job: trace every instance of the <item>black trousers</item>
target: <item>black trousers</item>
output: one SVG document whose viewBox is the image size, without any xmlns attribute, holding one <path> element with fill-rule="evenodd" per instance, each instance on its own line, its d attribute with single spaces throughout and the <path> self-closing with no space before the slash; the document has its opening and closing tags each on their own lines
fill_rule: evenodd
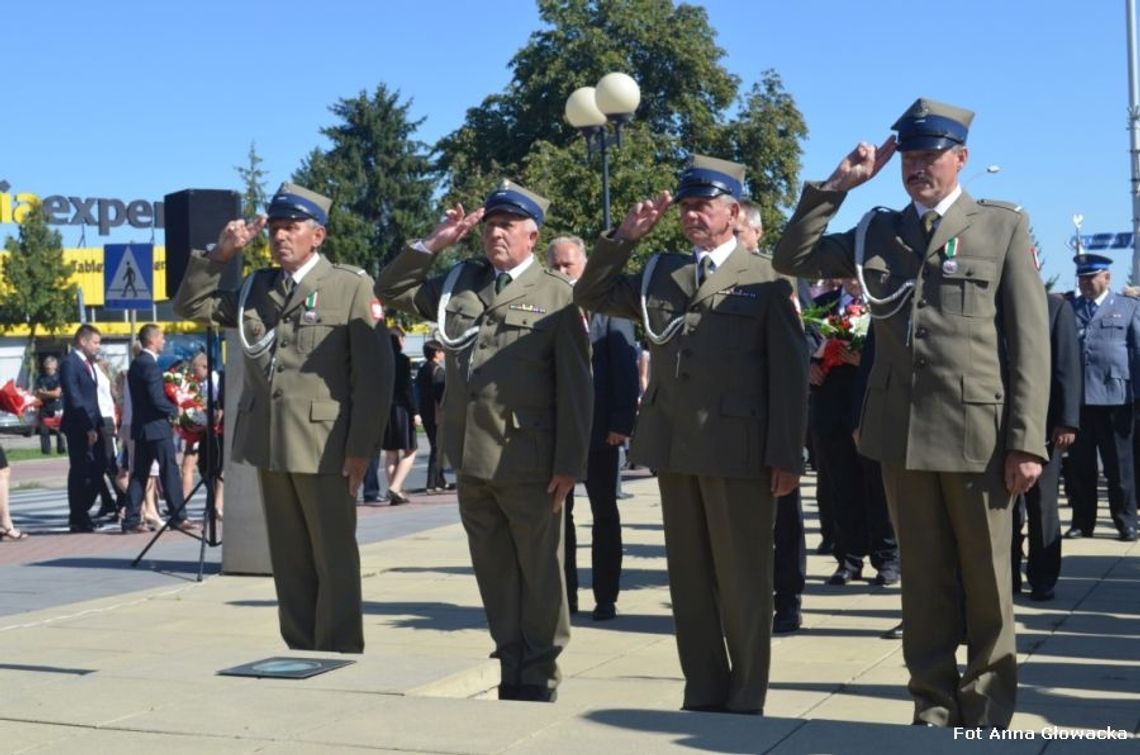
<svg viewBox="0 0 1140 755">
<path fill-rule="evenodd" d="M 422 414 L 422 421 L 429 443 L 430 450 L 427 471 L 426 488 L 446 488 L 447 483 L 442 470 L 442 455 L 437 443 L 438 431 L 438 426 L 434 419 Z"/>
<path fill-rule="evenodd" d="M 834 498 L 832 481 L 826 466 L 820 459 L 821 451 L 817 432 L 810 432 L 811 440 L 811 454 L 813 467 L 817 473 L 816 480 L 816 497 L 820 534 L 823 542 L 834 544 L 836 537 L 836 525 L 833 506 Z"/>
<path fill-rule="evenodd" d="M 134 441 L 134 451 L 135 457 L 132 461 L 132 469 L 128 491 L 128 501 L 127 512 L 123 521 L 123 529 L 130 529 L 140 525 L 141 507 L 152 463 L 157 461 L 159 468 L 159 480 L 165 494 L 168 515 L 175 525 L 186 518 L 183 506 L 182 481 L 172 437 L 148 440 L 138 439 Z"/>
<path fill-rule="evenodd" d="M 852 436 L 843 430 L 831 433 L 816 433 L 816 457 L 831 483 L 835 529 L 835 556 L 838 562 L 858 571 L 868 556 L 875 569 L 898 565 L 898 547 L 890 520 L 879 464 L 861 456 L 858 452 Z"/>
<path fill-rule="evenodd" d="M 1117 530 L 1135 527 L 1137 514 L 1133 460 L 1133 446 L 1134 413 L 1132 404 L 1115 406 L 1082 405 L 1080 416 L 1080 431 L 1070 451 L 1070 464 L 1072 479 L 1072 527 L 1087 535 L 1093 534 L 1097 516 L 1097 452 L 1099 452 L 1108 486 L 1109 510 Z"/>
<path fill-rule="evenodd" d="M 89 446 L 86 432 L 69 432 L 66 434 L 69 463 L 67 483 L 69 510 L 69 526 L 88 526 L 91 522 L 89 510 L 99 493 L 105 465 L 104 437 L 98 431 L 95 446 Z"/>
<path fill-rule="evenodd" d="M 586 487 L 592 514 L 591 538 L 592 590 L 596 604 L 615 603 L 619 595 L 622 558 L 622 544 L 620 518 L 616 499 L 619 455 L 617 446 L 596 442 L 591 444 L 588 456 Z M 565 550 L 564 565 L 568 599 L 571 606 L 576 606 L 578 583 L 576 556 L 576 536 L 573 517 L 574 495 L 570 494 L 566 501 Z"/>
<path fill-rule="evenodd" d="M 1020 590 L 1021 585 L 1022 539 L 1028 539 L 1028 557 L 1026 567 L 1026 577 L 1032 589 L 1052 589 L 1058 581 L 1061 564 L 1061 551 L 1062 543 L 1058 499 L 1058 488 L 1063 454 L 1050 444 L 1050 457 L 1048 463 L 1043 466 L 1041 475 L 1036 485 L 1020 497 L 1014 510 L 1012 562 L 1013 583 L 1015 592 Z M 1021 535 L 1022 525 L 1028 519 L 1027 536 Z"/>
<path fill-rule="evenodd" d="M 774 610 L 798 609 L 806 580 L 806 549 L 804 521 L 800 488 L 786 495 L 775 500 L 773 591 L 775 596 Z"/>
</svg>

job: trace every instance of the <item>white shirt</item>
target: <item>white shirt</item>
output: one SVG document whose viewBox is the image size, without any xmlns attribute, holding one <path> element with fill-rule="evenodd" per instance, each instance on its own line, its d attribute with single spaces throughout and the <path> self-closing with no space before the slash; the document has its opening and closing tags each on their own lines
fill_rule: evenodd
<svg viewBox="0 0 1140 755">
<path fill-rule="evenodd" d="M 917 201 L 913 202 L 918 218 L 921 219 L 925 213 L 931 210 L 936 211 L 938 218 L 935 223 L 935 228 L 954 203 L 962 195 L 962 189 L 961 185 L 957 185 L 954 189 L 933 208 L 927 207 Z"/>
<path fill-rule="evenodd" d="M 496 281 L 502 274 L 509 274 L 512 281 L 517 280 L 534 261 L 534 255 L 530 254 L 520 263 L 514 267 L 508 270 L 500 271 L 496 269 Z"/>
<path fill-rule="evenodd" d="M 320 253 L 314 253 L 301 267 L 291 274 L 285 273 L 294 280 L 294 284 L 299 284 L 302 280 L 316 265 L 320 259 Z"/>
<path fill-rule="evenodd" d="M 112 393 L 110 380 L 102 369 L 96 366 L 94 370 L 97 387 L 97 398 L 101 416 L 105 418 L 113 418 L 115 414 L 115 407 Z"/>
<path fill-rule="evenodd" d="M 694 248 L 694 254 L 696 263 L 695 270 L 695 277 L 699 286 L 700 265 L 705 257 L 711 257 L 712 261 L 712 267 L 710 274 L 723 265 L 729 256 L 735 249 L 737 245 L 737 240 L 733 237 L 721 245 L 711 250 L 698 249 Z"/>
</svg>

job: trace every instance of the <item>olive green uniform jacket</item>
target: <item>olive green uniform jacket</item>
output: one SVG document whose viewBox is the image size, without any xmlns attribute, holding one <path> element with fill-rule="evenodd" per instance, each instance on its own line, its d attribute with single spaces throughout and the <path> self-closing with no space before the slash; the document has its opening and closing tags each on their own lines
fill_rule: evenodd
<svg viewBox="0 0 1140 755">
<path fill-rule="evenodd" d="M 250 344 L 257 341 L 271 328 L 277 326 L 276 345 L 257 358 L 245 357 L 244 381 L 234 431 L 233 458 L 273 472 L 341 474 L 345 457 L 374 457 L 378 452 L 391 401 L 393 380 L 393 356 L 384 326 L 375 319 L 371 278 L 359 269 L 330 263 L 323 256 L 297 286 L 287 303 L 279 268 L 256 270 L 241 325 Z M 173 303 L 178 316 L 231 328 L 238 326 L 238 292 L 217 290 L 223 267 L 195 252 L 189 260 L 186 275 Z"/>
<path fill-rule="evenodd" d="M 762 478 L 771 466 L 795 473 L 801 471 L 806 418 L 808 353 L 801 325 L 790 298 L 791 285 L 775 278 L 768 261 L 739 245 L 698 289 L 691 254 L 661 254 L 649 287 L 646 305 L 652 330 L 660 334 L 674 317 L 685 318 L 679 333 L 662 346 L 650 342 L 651 379 L 643 398 L 632 442 L 631 460 L 651 468 L 684 474 L 739 478 Z M 642 272 L 623 274 L 634 244 L 603 237 L 598 239 L 583 275 L 574 287 L 575 299 L 584 309 L 640 321 Z"/>
<path fill-rule="evenodd" d="M 580 476 L 585 468 L 593 400 L 588 334 L 582 313 L 572 302 L 572 285 L 563 275 L 543 269 L 537 259 L 499 294 L 494 293 L 494 270 L 484 258 L 465 261 L 446 309 L 446 323 L 437 323 L 452 338 L 472 327 L 479 328 L 472 344 L 458 351 L 449 351 L 440 442 L 447 462 L 464 475 L 501 482 L 548 481 L 553 474 Z M 380 273 L 375 290 L 384 304 L 434 322 L 445 276 L 427 277 L 435 256 L 408 247 Z"/>
<path fill-rule="evenodd" d="M 913 470 L 981 473 L 1014 449 L 1045 459 L 1046 419 L 1050 349 L 1045 291 L 1037 270 L 1026 216 L 1012 205 L 974 200 L 964 191 L 942 218 L 928 244 L 912 203 L 905 210 L 881 212 L 871 221 L 866 234 L 863 274 L 867 292 L 881 299 L 913 280 L 913 293 L 893 316 L 875 320 L 876 353 L 861 417 L 860 452 L 871 458 Z M 826 227 L 846 196 L 843 192 L 826 191 L 809 182 L 775 251 L 774 266 L 780 272 L 807 278 L 855 276 L 855 231 L 825 235 Z M 946 264 L 950 239 L 957 239 L 953 263 Z M 893 305 L 872 306 L 873 315 L 889 314 Z"/>
</svg>

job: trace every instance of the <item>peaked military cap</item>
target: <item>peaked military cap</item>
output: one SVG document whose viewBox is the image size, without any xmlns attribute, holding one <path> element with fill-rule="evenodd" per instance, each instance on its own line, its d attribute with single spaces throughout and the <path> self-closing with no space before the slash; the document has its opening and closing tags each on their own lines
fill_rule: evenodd
<svg viewBox="0 0 1140 755">
<path fill-rule="evenodd" d="M 549 200 L 508 180 L 504 180 L 487 198 L 484 204 L 484 217 L 488 217 L 496 213 L 504 212 L 521 217 L 527 217 L 533 219 L 537 225 L 541 227 L 550 204 Z"/>
<path fill-rule="evenodd" d="M 709 198 L 727 194 L 738 200 L 742 195 L 745 170 L 743 165 L 725 160 L 699 155 L 693 155 L 689 167 L 682 172 L 677 190 L 674 196 L 674 202 L 689 197 Z"/>
<path fill-rule="evenodd" d="M 281 185 L 268 204 L 267 213 L 269 219 L 311 219 L 323 226 L 328 223 L 328 213 L 331 206 L 330 199 L 298 185 L 286 182 Z"/>
<path fill-rule="evenodd" d="M 1073 260 L 1077 267 L 1077 275 L 1080 277 L 1094 275 L 1102 271 L 1109 270 L 1113 259 L 1103 255 L 1087 253 L 1083 253 L 1074 256 Z"/>
<path fill-rule="evenodd" d="M 946 149 L 956 146 L 965 145 L 970 125 L 974 116 L 972 111 L 926 98 L 918 98 L 890 128 L 898 132 L 898 150 L 903 152 L 915 150 L 936 149 Z"/>
</svg>

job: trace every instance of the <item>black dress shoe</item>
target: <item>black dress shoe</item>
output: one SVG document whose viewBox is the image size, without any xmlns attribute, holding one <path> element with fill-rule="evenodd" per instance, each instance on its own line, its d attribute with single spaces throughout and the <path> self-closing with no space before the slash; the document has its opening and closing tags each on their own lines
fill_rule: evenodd
<svg viewBox="0 0 1140 755">
<path fill-rule="evenodd" d="M 1138 537 L 1137 530 L 1134 528 L 1124 528 L 1119 530 L 1118 539 L 1125 542 L 1132 542 L 1137 541 Z"/>
<path fill-rule="evenodd" d="M 1066 539 L 1079 539 L 1083 537 L 1091 537 L 1093 533 L 1083 531 L 1079 528 L 1073 527 L 1066 531 L 1063 537 Z"/>
<path fill-rule="evenodd" d="M 802 619 L 800 611 L 793 609 L 784 609 L 775 611 L 772 630 L 773 634 L 789 634 L 797 631 L 801 628 Z"/>
<path fill-rule="evenodd" d="M 898 568 L 894 566 L 883 566 L 878 572 L 872 583 L 878 586 L 890 586 L 898 583 L 900 579 L 900 573 Z"/>
<path fill-rule="evenodd" d="M 1044 602 L 1053 600 L 1055 596 L 1054 588 L 1049 587 L 1032 587 L 1030 595 L 1030 600 L 1038 602 Z"/>
<path fill-rule="evenodd" d="M 593 621 L 605 621 L 614 619 L 616 616 L 616 607 L 614 603 L 600 603 L 593 609 L 592 616 Z"/>
<path fill-rule="evenodd" d="M 854 580 L 860 579 L 862 574 L 862 568 L 854 569 L 846 565 L 841 565 L 829 579 L 828 584 L 834 586 L 844 586 Z"/>
<path fill-rule="evenodd" d="M 828 539 L 823 539 L 816 548 L 815 553 L 818 555 L 828 555 L 833 553 L 834 549 L 834 543 Z"/>
<path fill-rule="evenodd" d="M 518 685 L 500 684 L 498 687 L 498 700 L 519 700 L 519 689 Z"/>
<path fill-rule="evenodd" d="M 903 636 L 903 624 L 900 622 L 899 624 L 884 632 L 880 636 L 881 639 L 901 640 Z"/>
<path fill-rule="evenodd" d="M 90 521 L 86 522 L 69 525 L 69 531 L 72 533 L 92 533 L 96 531 L 96 527 L 94 523 Z"/>
</svg>

